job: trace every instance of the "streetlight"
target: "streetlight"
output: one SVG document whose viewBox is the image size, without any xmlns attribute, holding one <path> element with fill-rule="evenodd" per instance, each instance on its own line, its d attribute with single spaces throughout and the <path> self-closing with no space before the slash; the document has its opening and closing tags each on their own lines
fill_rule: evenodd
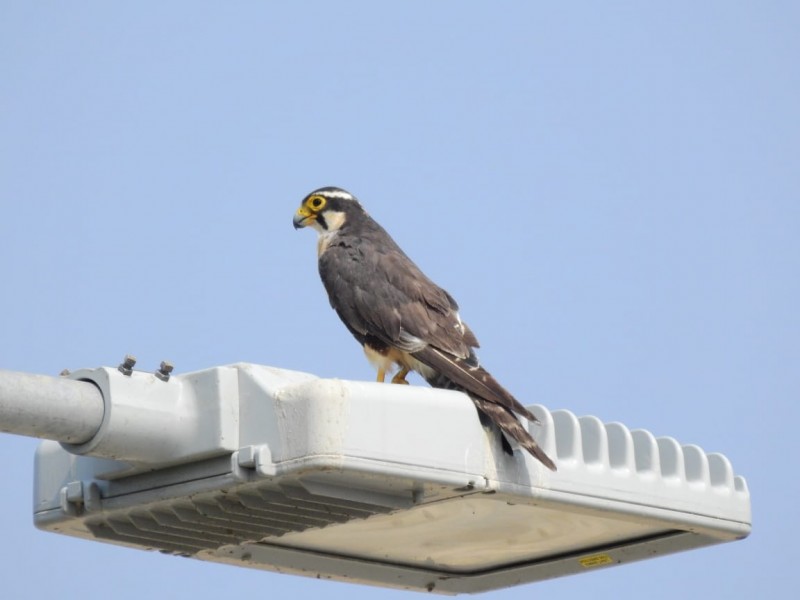
<svg viewBox="0 0 800 600">
<path fill-rule="evenodd" d="M 724 456 L 618 424 L 532 406 L 542 425 L 529 429 L 559 468 L 553 474 L 522 450 L 504 455 L 496 432 L 482 428 L 472 403 L 457 391 L 318 378 L 308 374 L 249 364 L 235 364 L 175 376 L 168 362 L 152 373 L 134 370 L 135 359 L 130 357 L 118 367 L 82 370 L 57 378 L 0 371 L 0 430 L 46 438 L 37 451 L 33 521 L 41 529 L 84 538 L 249 567 L 366 584 L 447 593 L 478 592 L 582 572 L 746 537 L 752 529 L 748 488 Z"/>
</svg>

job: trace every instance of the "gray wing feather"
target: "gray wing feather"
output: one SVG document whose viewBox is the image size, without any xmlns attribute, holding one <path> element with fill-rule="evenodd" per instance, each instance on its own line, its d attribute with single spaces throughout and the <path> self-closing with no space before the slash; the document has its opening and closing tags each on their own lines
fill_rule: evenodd
<svg viewBox="0 0 800 600">
<path fill-rule="evenodd" d="M 418 350 L 420 340 L 461 358 L 469 357 L 471 346 L 477 346 L 477 341 L 471 331 L 459 329 L 458 307 L 450 295 L 426 277 L 416 265 L 393 243 L 377 243 L 363 238 L 354 243 L 341 235 L 338 240 L 330 245 L 319 259 L 320 275 L 332 306 L 350 329 L 362 335 L 372 335 L 389 345 L 408 351 Z"/>
</svg>

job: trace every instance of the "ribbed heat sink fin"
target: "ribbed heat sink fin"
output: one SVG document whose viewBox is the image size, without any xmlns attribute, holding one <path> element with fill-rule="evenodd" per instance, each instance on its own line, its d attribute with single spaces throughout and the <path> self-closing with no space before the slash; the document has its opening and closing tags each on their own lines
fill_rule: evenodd
<svg viewBox="0 0 800 600">
<path fill-rule="evenodd" d="M 312 495 L 299 486 L 271 486 L 264 484 L 231 492 L 216 492 L 197 495 L 189 500 L 162 501 L 145 507 L 88 517 L 84 523 L 96 538 L 149 547 L 173 554 L 193 555 L 202 550 L 215 549 L 226 545 L 257 541 L 286 534 L 391 512 L 392 508 L 360 502 Z"/>
</svg>

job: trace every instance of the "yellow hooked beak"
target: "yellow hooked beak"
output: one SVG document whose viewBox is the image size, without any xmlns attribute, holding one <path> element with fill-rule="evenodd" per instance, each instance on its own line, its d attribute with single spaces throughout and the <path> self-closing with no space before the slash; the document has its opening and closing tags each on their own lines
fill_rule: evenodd
<svg viewBox="0 0 800 600">
<path fill-rule="evenodd" d="M 295 214 L 293 220 L 293 225 L 295 229 L 303 228 L 311 224 L 317 217 L 316 213 L 312 212 L 307 206 L 302 205 Z"/>
</svg>

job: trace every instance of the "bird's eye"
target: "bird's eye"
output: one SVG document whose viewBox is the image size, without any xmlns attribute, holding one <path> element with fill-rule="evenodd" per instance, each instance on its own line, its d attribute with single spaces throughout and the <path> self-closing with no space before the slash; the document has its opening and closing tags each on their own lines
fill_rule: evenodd
<svg viewBox="0 0 800 600">
<path fill-rule="evenodd" d="M 327 200 L 321 196 L 317 195 L 311 197 L 308 202 L 312 209 L 318 211 L 323 208 Z"/>
</svg>

